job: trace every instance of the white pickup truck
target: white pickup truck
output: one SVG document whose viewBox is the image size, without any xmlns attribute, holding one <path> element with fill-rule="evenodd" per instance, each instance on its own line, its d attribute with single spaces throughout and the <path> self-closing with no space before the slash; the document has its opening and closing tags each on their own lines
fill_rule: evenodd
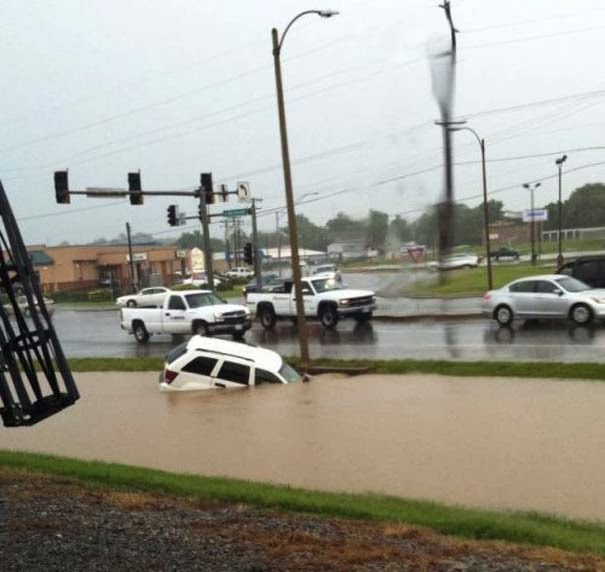
<svg viewBox="0 0 605 572">
<path fill-rule="evenodd" d="M 318 318 L 324 327 L 330 329 L 335 327 L 341 318 L 353 318 L 359 321 L 366 321 L 371 319 L 373 311 L 377 308 L 375 293 L 371 291 L 348 289 L 339 281 L 332 277 L 317 276 L 302 279 L 305 315 L 309 318 Z M 295 289 L 291 280 L 286 280 L 281 288 L 273 288 L 271 292 L 259 292 L 249 293 L 247 297 L 247 306 L 259 317 L 264 328 L 272 329 L 278 319 L 291 319 L 296 317 Z"/>
<path fill-rule="evenodd" d="M 240 339 L 251 326 L 251 312 L 244 306 L 227 303 L 211 291 L 207 290 L 189 290 L 181 293 L 171 292 L 166 298 L 161 308 L 121 308 L 121 328 L 133 334 L 139 343 L 146 343 L 152 334 L 169 334 L 178 335 L 195 334 L 207 336 L 213 334 L 231 334 L 234 339 Z"/>
</svg>

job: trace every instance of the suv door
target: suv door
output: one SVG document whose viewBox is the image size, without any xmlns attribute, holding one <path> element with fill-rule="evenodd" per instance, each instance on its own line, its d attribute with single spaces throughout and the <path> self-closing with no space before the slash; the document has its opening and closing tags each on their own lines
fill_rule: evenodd
<svg viewBox="0 0 605 572">
<path fill-rule="evenodd" d="M 217 372 L 213 375 L 213 386 L 225 388 L 230 387 L 245 387 L 251 384 L 251 363 L 236 358 L 228 357 L 220 364 Z"/>
<path fill-rule="evenodd" d="M 217 368 L 218 358 L 204 354 L 196 355 L 187 363 L 181 367 L 179 374 L 179 385 L 182 390 L 189 385 L 200 389 L 212 387 L 212 374 Z"/>
<path fill-rule="evenodd" d="M 605 288 L 605 259 L 594 259 L 592 260 L 582 260 L 577 262 L 575 268 L 574 277 L 584 282 L 593 288 Z"/>
<path fill-rule="evenodd" d="M 162 324 L 163 322 L 163 330 L 165 333 L 176 334 L 185 334 L 191 332 L 191 325 L 186 319 L 186 305 L 182 296 L 177 294 L 173 294 L 168 297 L 167 304 L 161 310 L 163 313 Z"/>
</svg>

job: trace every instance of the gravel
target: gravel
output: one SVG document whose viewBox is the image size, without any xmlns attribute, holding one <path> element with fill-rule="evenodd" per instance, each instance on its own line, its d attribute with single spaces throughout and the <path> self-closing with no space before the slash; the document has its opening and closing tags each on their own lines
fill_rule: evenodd
<svg viewBox="0 0 605 572">
<path fill-rule="evenodd" d="M 282 571 L 365 571 L 514 572 L 605 571 L 605 560 L 589 555 L 578 555 L 552 549 L 527 548 L 503 543 L 468 541 L 454 539 L 426 530 L 399 524 L 370 523 L 261 510 L 245 506 L 193 502 L 132 492 L 88 488 L 66 479 L 42 476 L 0 468 L 0 567 L 2 571 L 147 571 L 263 572 Z"/>
</svg>

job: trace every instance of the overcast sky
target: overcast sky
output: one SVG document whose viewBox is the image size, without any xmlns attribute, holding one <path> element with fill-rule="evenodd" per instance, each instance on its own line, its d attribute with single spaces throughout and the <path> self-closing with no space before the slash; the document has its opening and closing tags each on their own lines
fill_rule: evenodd
<svg viewBox="0 0 605 572">
<path fill-rule="evenodd" d="M 125 187 L 129 171 L 140 169 L 144 189 L 186 189 L 198 185 L 200 172 L 213 171 L 215 184 L 247 181 L 268 212 L 258 220 L 261 229 L 272 229 L 276 221 L 270 209 L 285 205 L 270 35 L 273 25 L 281 30 L 300 11 L 311 8 L 340 10 L 341 14 L 329 20 L 307 15 L 289 31 L 282 55 L 295 194 L 308 202 L 297 209 L 319 224 L 342 211 L 361 218 L 370 207 L 413 218 L 443 193 L 441 130 L 433 123 L 438 117 L 427 54 L 447 36 L 447 22 L 436 0 L 263 0 L 174 0 L 170 2 L 155 0 L 4 0 L 0 5 L 0 64 L 2 71 L 0 142 L 0 175 L 28 243 L 82 242 L 119 235 L 128 220 L 135 231 L 156 233 L 159 238 L 178 234 L 166 224 L 167 198 L 147 199 L 141 208 L 124 201 L 72 197 L 71 205 L 55 205 L 52 173 L 55 169 L 69 168 L 71 188 L 98 186 Z M 522 182 L 543 180 L 536 197 L 537 206 L 557 199 L 556 152 L 567 151 L 564 197 L 581 184 L 605 180 L 605 150 L 569 151 L 585 147 L 604 146 L 605 77 L 601 53 L 605 16 L 605 3 L 597 0 L 452 0 L 453 19 L 459 31 L 455 112 L 486 139 L 489 160 L 552 153 L 548 156 L 488 163 L 488 186 L 509 210 L 529 207 Z M 455 134 L 455 161 L 465 163 L 455 169 L 455 194 L 460 200 L 482 193 L 478 144 L 468 131 Z M 178 200 L 179 208 L 193 215 L 197 211 L 194 199 Z M 466 200 L 473 207 L 480 198 Z"/>
</svg>

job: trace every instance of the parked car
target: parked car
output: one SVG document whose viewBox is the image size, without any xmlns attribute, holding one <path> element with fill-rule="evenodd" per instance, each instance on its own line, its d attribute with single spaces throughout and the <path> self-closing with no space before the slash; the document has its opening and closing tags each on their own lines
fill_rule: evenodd
<svg viewBox="0 0 605 572">
<path fill-rule="evenodd" d="M 208 286 L 208 280 L 207 276 L 205 272 L 199 272 L 195 273 L 181 281 L 181 284 L 186 285 L 192 285 L 199 288 Z M 214 275 L 214 284 L 215 288 L 219 286 L 222 282 L 220 278 Z"/>
<path fill-rule="evenodd" d="M 490 252 L 490 258 L 493 258 L 498 261 L 502 258 L 511 258 L 517 261 L 520 257 L 520 253 L 517 251 L 509 247 L 503 246 L 496 250 Z"/>
<path fill-rule="evenodd" d="M 308 319 L 318 319 L 325 328 L 330 329 L 335 327 L 341 318 L 353 318 L 358 321 L 369 321 L 372 317 L 373 312 L 377 307 L 374 291 L 348 289 L 340 282 L 333 278 L 311 277 L 302 280 L 305 314 Z M 272 329 L 278 319 L 291 319 L 297 317 L 295 295 L 292 280 L 286 280 L 282 287 L 274 289 L 270 292 L 250 293 L 247 298 L 247 306 L 256 313 L 265 329 Z"/>
<path fill-rule="evenodd" d="M 275 273 L 267 273 L 265 274 L 261 274 L 261 289 L 264 291 L 268 286 L 280 284 L 284 281 Z M 243 287 L 242 292 L 245 299 L 249 293 L 258 291 L 258 288 L 256 279 L 255 277 Z"/>
<path fill-rule="evenodd" d="M 162 308 L 121 308 L 121 328 L 133 333 L 138 343 L 146 343 L 153 334 L 167 334 L 178 335 L 195 334 L 200 335 L 229 334 L 238 339 L 243 337 L 245 333 L 251 326 L 251 312 L 245 307 L 240 305 L 228 303 L 209 290 L 192 290 L 180 292 L 172 292 L 166 297 Z"/>
<path fill-rule="evenodd" d="M 313 276 L 332 277 L 339 281 L 341 280 L 341 275 L 337 268 L 335 264 L 323 264 L 325 265 L 320 265 L 315 268 L 312 273 Z"/>
<path fill-rule="evenodd" d="M 453 255 L 447 256 L 438 261 L 428 262 L 427 267 L 434 270 L 449 270 L 469 268 L 476 268 L 481 260 L 481 258 L 473 254 L 457 254 Z"/>
<path fill-rule="evenodd" d="M 593 288 L 605 288 L 605 256 L 583 256 L 562 265 L 557 271 L 558 274 L 563 274 L 571 276 L 587 284 Z"/>
<path fill-rule="evenodd" d="M 249 278 L 253 276 L 255 272 L 251 268 L 245 267 L 234 267 L 224 273 L 226 277 L 233 278 Z"/>
<path fill-rule="evenodd" d="M 135 294 L 121 296 L 117 298 L 115 303 L 120 306 L 135 307 L 158 307 L 162 305 L 166 297 L 171 291 L 170 289 L 163 287 L 152 287 L 143 289 Z"/>
<path fill-rule="evenodd" d="M 230 341 L 193 336 L 189 341 L 179 345 L 166 355 L 163 371 L 159 377 L 160 391 L 179 391 L 202 390 L 213 388 L 221 388 L 255 386 L 263 384 L 286 384 L 301 381 L 305 378 L 284 361 L 280 355 L 273 351 Z"/>
<path fill-rule="evenodd" d="M 605 319 L 605 290 L 592 289 L 586 284 L 570 276 L 552 274 L 535 276 L 514 281 L 499 289 L 487 292 L 483 297 L 482 312 L 484 316 L 495 319 L 500 325 L 508 325 L 515 319 L 533 319 L 548 318 L 569 319 L 577 324 L 588 324 L 594 319 Z"/>
</svg>

